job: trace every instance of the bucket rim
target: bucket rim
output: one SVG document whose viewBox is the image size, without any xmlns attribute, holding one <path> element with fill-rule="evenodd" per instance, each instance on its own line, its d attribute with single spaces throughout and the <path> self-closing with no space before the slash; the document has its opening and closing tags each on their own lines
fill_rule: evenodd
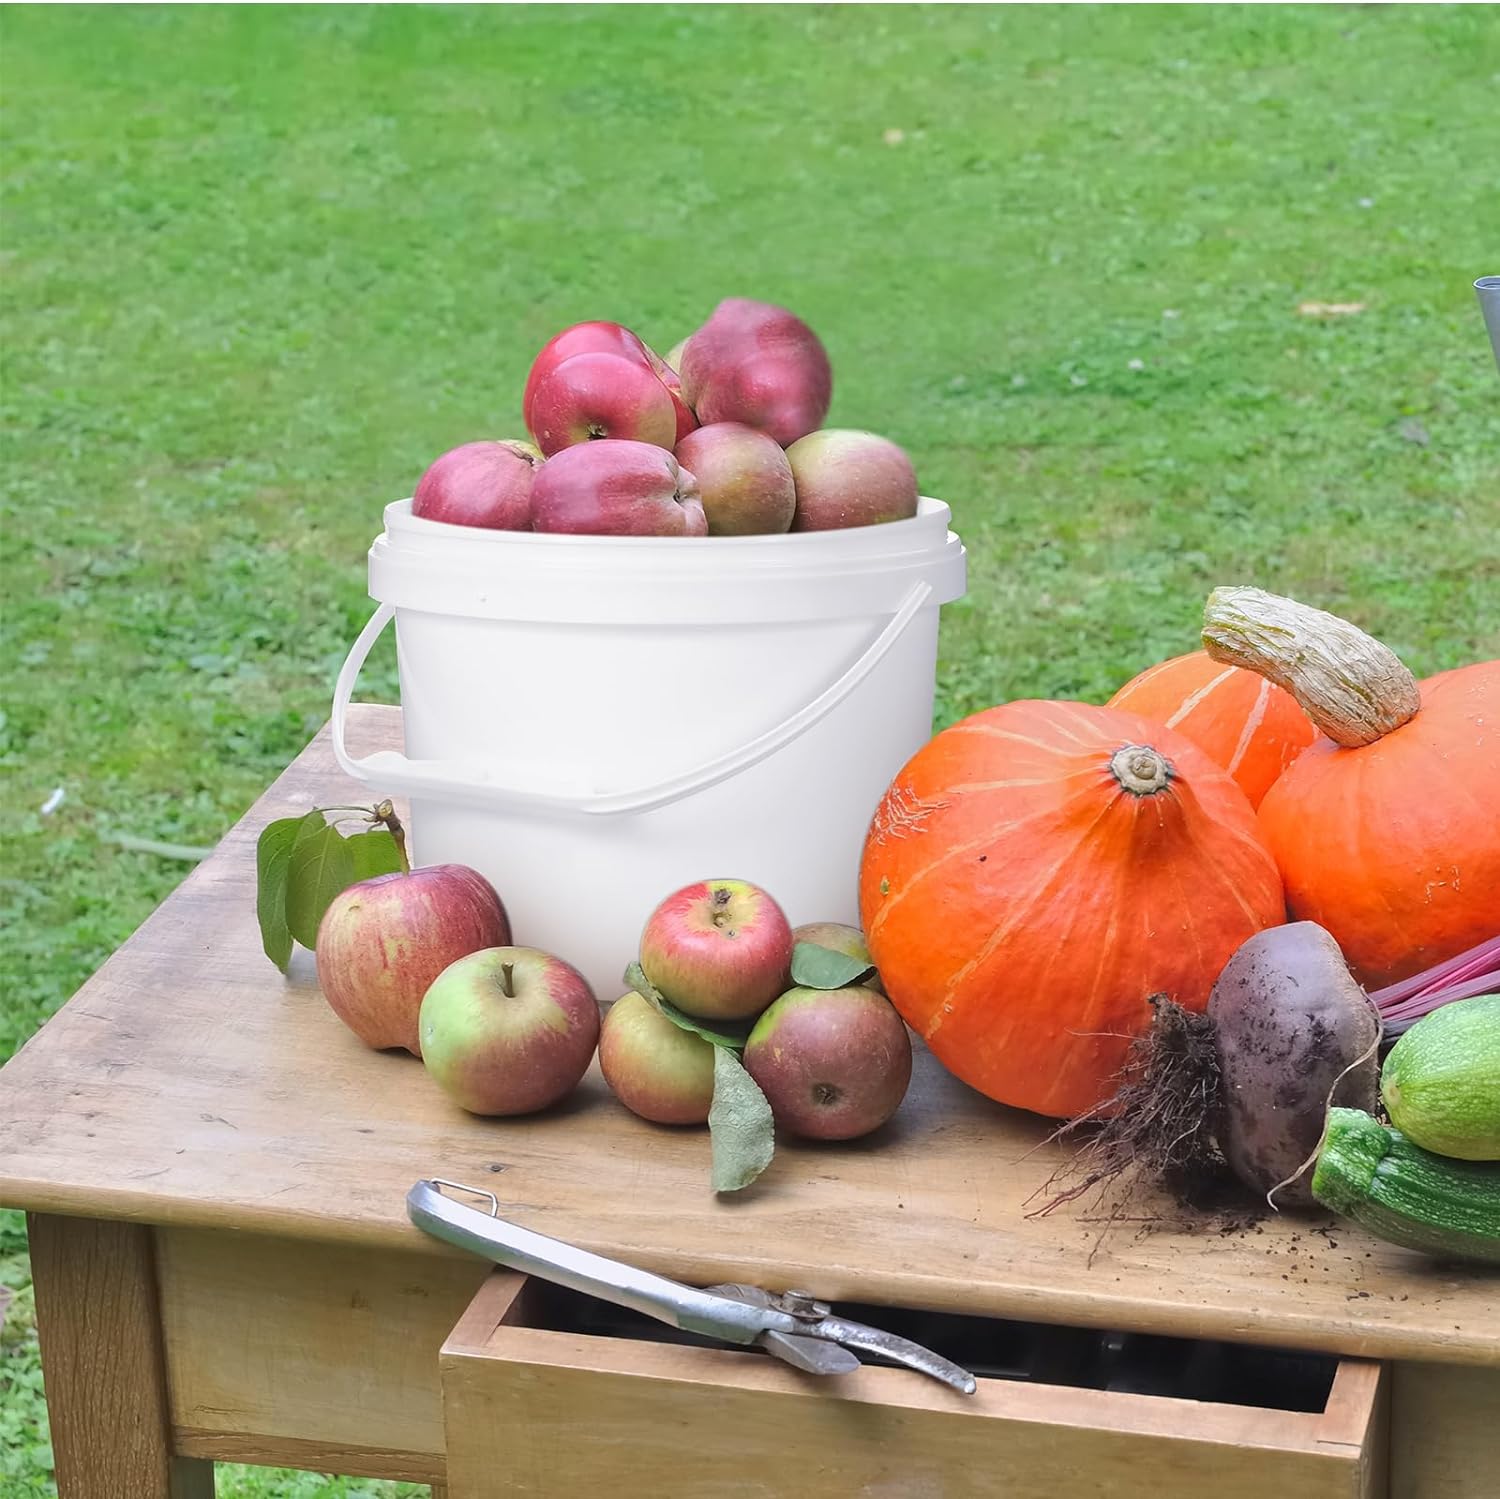
<svg viewBox="0 0 1500 1499">
<path fill-rule="evenodd" d="M 805 554 L 859 550 L 904 551 L 904 544 L 937 531 L 947 532 L 952 510 L 945 502 L 929 496 L 919 496 L 917 515 L 903 520 L 829 530 L 709 537 L 635 536 L 551 533 L 466 526 L 413 516 L 411 496 L 388 503 L 383 512 L 385 534 L 440 542 L 457 541 L 468 547 L 528 547 L 557 556 L 600 546 L 619 552 L 671 551 L 702 555 L 706 546 L 718 552 L 777 549 L 785 554 L 796 550 Z"/>
</svg>

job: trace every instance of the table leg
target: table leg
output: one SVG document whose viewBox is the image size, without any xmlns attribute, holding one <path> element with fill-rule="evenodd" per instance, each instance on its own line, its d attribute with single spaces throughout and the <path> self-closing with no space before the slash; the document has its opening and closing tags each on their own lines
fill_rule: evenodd
<svg viewBox="0 0 1500 1499">
<path fill-rule="evenodd" d="M 35 1214 L 28 1217 L 30 1255 L 59 1499 L 213 1499 L 213 1463 L 173 1456 L 150 1228 L 142 1225 Z"/>
</svg>

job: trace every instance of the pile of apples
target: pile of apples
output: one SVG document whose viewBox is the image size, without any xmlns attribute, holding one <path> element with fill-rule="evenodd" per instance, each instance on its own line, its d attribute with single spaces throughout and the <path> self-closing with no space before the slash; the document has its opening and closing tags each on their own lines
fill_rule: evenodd
<svg viewBox="0 0 1500 1499">
<path fill-rule="evenodd" d="M 513 945 L 505 907 L 486 878 L 464 865 L 448 864 L 377 876 L 350 886 L 333 900 L 321 920 L 315 949 L 319 984 L 333 1011 L 371 1048 L 410 1050 L 453 1102 L 475 1115 L 500 1116 L 531 1114 L 560 1102 L 578 1086 L 598 1049 L 601 1071 L 612 1092 L 631 1111 L 655 1124 L 705 1124 L 714 1089 L 714 1044 L 680 1025 L 640 992 L 625 993 L 604 1015 L 588 982 L 570 963 L 537 949 Z M 861 932 L 832 922 L 793 928 L 773 897 L 748 881 L 710 880 L 685 887 L 663 900 L 646 920 L 639 961 L 651 989 L 685 1015 L 718 1025 L 754 1022 L 743 1045 L 743 1065 L 764 1093 L 777 1125 L 805 1138 L 831 1140 L 861 1137 L 885 1123 L 902 1103 L 912 1071 L 907 1028 L 874 979 L 833 989 L 798 988 L 790 977 L 795 944 L 812 943 L 869 963 Z"/>
<path fill-rule="evenodd" d="M 826 350 L 812 329 L 785 308 L 747 299 L 722 300 L 708 321 L 663 359 L 632 331 L 614 322 L 582 322 L 555 335 L 536 357 L 525 385 L 522 416 L 532 440 L 471 441 L 442 455 L 424 473 L 414 492 L 413 514 L 436 521 L 481 528 L 595 535 L 733 536 L 836 529 L 906 519 L 917 511 L 918 489 L 912 463 L 898 444 L 870 432 L 821 428 L 831 400 L 832 374 Z"/>
<path fill-rule="evenodd" d="M 641 937 L 639 963 L 646 981 L 662 998 L 691 1019 L 717 1024 L 754 1022 L 743 1047 L 742 1064 L 765 1095 L 777 1125 L 808 1139 L 841 1140 L 867 1135 L 892 1117 L 905 1095 L 911 1074 L 911 1047 L 905 1024 L 875 981 L 833 989 L 800 987 L 791 978 L 793 951 L 798 942 L 830 948 L 871 966 L 862 932 L 833 922 L 791 927 L 781 907 L 765 890 L 749 882 L 726 879 L 694 883 L 665 898 L 650 915 Z M 702 1124 L 708 1119 L 714 1088 L 713 1044 L 675 1022 L 641 993 L 630 992 L 614 1003 L 604 1021 L 599 1050 L 602 1075 L 621 1102 L 642 1117 L 662 1124 Z"/>
</svg>

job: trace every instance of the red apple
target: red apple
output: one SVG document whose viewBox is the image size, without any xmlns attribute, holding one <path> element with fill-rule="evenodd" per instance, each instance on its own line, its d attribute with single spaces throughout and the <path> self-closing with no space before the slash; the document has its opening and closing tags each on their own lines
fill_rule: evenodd
<svg viewBox="0 0 1500 1499">
<path fill-rule="evenodd" d="M 705 1123 L 713 1098 L 714 1060 L 712 1044 L 672 1022 L 634 990 L 616 1001 L 604 1016 L 599 1043 L 599 1064 L 607 1084 L 625 1106 L 641 1117 L 654 1122 L 675 1125 Z"/>
<path fill-rule="evenodd" d="M 649 366 L 650 362 L 646 345 L 636 334 L 618 323 L 603 321 L 590 321 L 574 325 L 553 336 L 537 355 L 528 374 L 523 396 L 523 421 L 528 431 L 535 431 L 532 408 L 537 387 L 565 360 L 584 353 L 608 353 L 624 357 L 635 363 Z"/>
<path fill-rule="evenodd" d="M 446 523 L 496 529 L 529 530 L 533 472 L 542 462 L 542 453 L 527 441 L 507 440 L 470 442 L 444 453 L 425 471 L 413 494 L 412 515 Z"/>
<path fill-rule="evenodd" d="M 687 340 L 680 366 L 683 394 L 702 424 L 740 421 L 767 433 L 784 447 L 822 425 L 831 400 L 832 374 L 825 349 L 810 328 L 786 309 L 749 299 L 733 298 L 721 301 L 707 323 Z"/>
<path fill-rule="evenodd" d="M 688 1014 L 707 1019 L 745 1019 L 760 1013 L 788 983 L 792 946 L 791 928 L 780 906 L 765 890 L 745 881 L 718 878 L 688 886 L 663 899 L 647 921 L 640 942 L 640 964 L 648 980 L 663 996 Z"/>
<path fill-rule="evenodd" d="M 332 1009 L 368 1046 L 378 1049 L 401 1047 L 420 1057 L 418 1016 L 423 997 L 432 981 L 452 962 L 478 950 L 510 942 L 508 915 L 494 889 L 482 875 L 464 865 L 446 864 L 378 876 L 355 884 L 338 894 L 326 909 L 316 937 L 315 955 L 319 984 Z"/>
<path fill-rule="evenodd" d="M 532 496 L 533 527 L 536 531 L 595 535 L 706 536 L 707 522 L 695 477 L 660 446 L 643 442 L 605 439 L 571 447 L 545 461 L 535 477 Z"/>
<path fill-rule="evenodd" d="M 675 373 L 680 377 L 682 358 L 689 337 L 685 337 L 675 344 L 663 358 L 663 362 Z"/>
<path fill-rule="evenodd" d="M 742 1057 L 746 1068 L 766 1096 L 777 1124 L 809 1139 L 840 1140 L 856 1138 L 877 1129 L 896 1112 L 908 1087 L 912 1066 L 910 1039 L 903 1021 L 888 1000 L 868 987 L 853 986 L 835 990 L 792 988 L 767 1009 L 753 1028 Z"/>
<path fill-rule="evenodd" d="M 673 401 L 677 423 L 676 438 L 678 442 L 698 427 L 697 418 L 682 395 L 680 379 L 676 371 L 648 349 L 648 353 L 654 371 L 667 389 Z"/>
<path fill-rule="evenodd" d="M 869 432 L 826 428 L 799 439 L 786 451 L 796 488 L 796 510 L 791 529 L 795 531 L 829 530 L 901 520 L 917 514 L 919 490 L 912 465 L 904 450 L 892 441 Z"/>
<path fill-rule="evenodd" d="M 867 965 L 873 970 L 873 961 L 864 934 L 859 928 L 841 923 L 820 922 L 801 925 L 793 929 L 794 944 L 808 943 L 832 950 Z M 861 984 L 884 995 L 884 989 L 877 975 L 873 973 L 861 979 Z"/>
<path fill-rule="evenodd" d="M 674 455 L 697 476 L 710 535 L 741 535 L 785 532 L 790 526 L 796 502 L 792 473 L 784 451 L 773 438 L 741 423 L 721 422 L 698 428 L 679 441 Z"/>
<path fill-rule="evenodd" d="M 562 960 L 533 948 L 498 946 L 475 952 L 448 966 L 433 982 L 421 1003 L 420 1026 L 424 1066 L 445 1092 L 466 1111 L 484 1115 L 519 1115 L 547 1108 L 574 1090 L 590 1064 L 600 1032 L 599 1006 L 582 974 Z"/>
<path fill-rule="evenodd" d="M 586 353 L 567 358 L 538 383 L 531 402 L 532 419 L 530 431 L 544 454 L 550 457 L 571 446 L 593 440 L 614 438 L 644 441 L 670 450 L 676 440 L 678 417 L 672 394 L 647 363 L 639 363 L 615 353 Z"/>
</svg>

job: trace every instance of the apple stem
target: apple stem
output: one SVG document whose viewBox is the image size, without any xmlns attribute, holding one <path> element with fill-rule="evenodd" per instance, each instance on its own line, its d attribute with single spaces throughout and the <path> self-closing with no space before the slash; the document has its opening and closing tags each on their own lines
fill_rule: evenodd
<svg viewBox="0 0 1500 1499">
<path fill-rule="evenodd" d="M 401 873 L 408 874 L 412 871 L 407 846 L 405 828 L 395 811 L 392 801 L 388 798 L 378 803 L 372 810 L 371 820 L 374 824 L 385 826 L 392 836 L 397 852 Z"/>
<path fill-rule="evenodd" d="M 514 964 L 510 962 L 501 964 L 501 980 L 500 985 L 503 995 L 508 998 L 515 997 L 515 993 L 513 980 Z"/>
</svg>

